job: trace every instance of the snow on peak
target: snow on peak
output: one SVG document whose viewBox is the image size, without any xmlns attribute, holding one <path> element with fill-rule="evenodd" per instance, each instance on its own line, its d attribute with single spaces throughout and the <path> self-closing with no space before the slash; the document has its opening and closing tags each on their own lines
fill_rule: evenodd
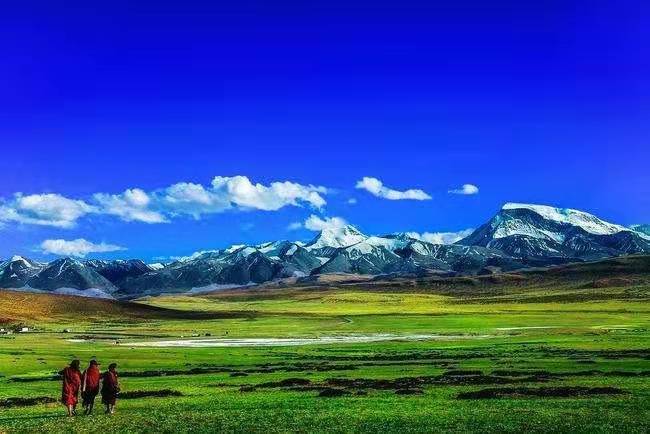
<svg viewBox="0 0 650 434">
<path fill-rule="evenodd" d="M 201 250 L 203 251 L 198 251 L 188 256 L 177 257 L 173 257 L 171 258 L 179 262 L 188 262 L 206 256 L 206 257 L 212 255 L 218 254 L 221 252 L 218 250 Z"/>
<path fill-rule="evenodd" d="M 244 257 L 247 257 L 254 253 L 258 251 L 256 248 L 248 246 L 247 246 L 236 252 L 240 254 Z"/>
<path fill-rule="evenodd" d="M 33 266 L 31 262 L 21 256 L 17 255 L 13 255 L 9 262 L 10 263 L 16 263 L 18 262 L 29 268 L 32 268 Z"/>
<path fill-rule="evenodd" d="M 381 237 L 384 238 L 393 239 L 397 240 L 406 241 L 410 241 L 419 240 L 419 234 L 415 232 L 395 232 L 393 233 L 387 234 Z"/>
<path fill-rule="evenodd" d="M 369 238 L 353 226 L 347 225 L 339 228 L 328 228 L 321 231 L 320 233 L 312 242 L 304 247 L 309 250 L 326 247 L 341 248 L 348 247 Z"/>
<path fill-rule="evenodd" d="M 563 208 L 559 208 L 543 205 L 526 204 L 516 203 L 506 203 L 501 210 L 507 210 L 524 209 L 532 211 L 539 215 L 544 219 L 579 227 L 587 232 L 598 235 L 608 235 L 617 233 L 623 231 L 630 231 L 627 228 L 604 221 L 591 214 L 578 210 Z"/>
<path fill-rule="evenodd" d="M 274 251 L 280 248 L 286 244 L 289 244 L 290 242 L 282 240 L 278 240 L 280 241 L 276 241 L 259 244 L 260 245 L 255 246 L 260 252 L 266 254 Z"/>
<path fill-rule="evenodd" d="M 393 258 L 397 256 L 393 251 L 403 246 L 405 243 L 401 240 L 372 236 L 360 242 L 345 248 L 345 250 L 351 259 L 357 259 L 365 255 L 373 254 L 381 257 L 384 259 Z"/>
<path fill-rule="evenodd" d="M 151 263 L 147 265 L 149 266 L 148 267 L 153 270 L 159 270 L 164 268 L 165 266 L 164 264 L 160 263 Z"/>
<path fill-rule="evenodd" d="M 247 257 L 254 253 L 259 252 L 259 251 L 256 247 L 244 245 L 236 245 L 228 248 L 223 251 L 229 256 L 226 257 Z"/>
<path fill-rule="evenodd" d="M 233 245 L 225 249 L 224 250 L 225 253 L 232 253 L 245 247 L 248 247 L 244 244 L 235 244 L 237 245 Z"/>
<path fill-rule="evenodd" d="M 392 251 L 404 247 L 408 244 L 414 240 L 407 237 L 394 237 L 396 238 L 383 237 L 371 236 L 365 240 L 365 244 L 366 243 L 373 246 L 382 247 Z"/>
</svg>

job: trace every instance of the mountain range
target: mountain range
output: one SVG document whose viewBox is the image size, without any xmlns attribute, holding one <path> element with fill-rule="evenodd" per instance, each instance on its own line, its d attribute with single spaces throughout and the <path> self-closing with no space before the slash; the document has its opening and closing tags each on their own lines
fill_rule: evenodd
<svg viewBox="0 0 650 434">
<path fill-rule="evenodd" d="M 278 241 L 255 245 L 236 245 L 225 249 L 199 252 L 191 256 L 166 264 L 147 264 L 139 259 L 106 261 L 63 258 L 45 264 L 17 256 L 0 263 L 0 288 L 110 298 L 125 297 L 129 298 L 171 292 L 199 292 L 259 284 L 278 279 L 306 279 L 314 275 L 337 273 L 376 275 L 417 275 L 437 274 L 446 276 L 491 273 L 572 262 L 587 261 L 629 254 L 650 254 L 650 232 L 648 224 L 626 227 L 604 221 L 586 212 L 540 205 L 508 203 L 491 219 L 468 236 L 452 244 L 435 244 L 424 241 L 410 233 L 398 233 L 379 236 L 367 236 L 352 226 L 324 229 L 309 243 Z"/>
</svg>

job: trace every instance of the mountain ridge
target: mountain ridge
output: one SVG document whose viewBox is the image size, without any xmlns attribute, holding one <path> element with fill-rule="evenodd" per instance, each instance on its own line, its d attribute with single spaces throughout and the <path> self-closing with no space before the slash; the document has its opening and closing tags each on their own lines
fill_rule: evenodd
<svg viewBox="0 0 650 434">
<path fill-rule="evenodd" d="M 436 244 L 421 240 L 404 231 L 375 237 L 367 235 L 352 225 L 325 228 L 308 243 L 285 240 L 273 241 L 255 245 L 234 245 L 224 249 L 202 251 L 166 264 L 149 265 L 138 259 L 105 261 L 95 259 L 83 260 L 61 258 L 48 263 L 42 263 L 18 256 L 0 263 L 0 288 L 39 292 L 50 292 L 97 297 L 133 297 L 171 292 L 195 292 L 213 289 L 255 285 L 279 279 L 298 278 L 324 274 L 404 275 L 474 275 L 575 262 L 595 260 L 623 255 L 650 253 L 650 236 L 643 231 L 648 226 L 626 227 L 608 222 L 583 211 L 530 204 L 506 203 L 492 218 L 469 235 L 453 244 Z"/>
</svg>

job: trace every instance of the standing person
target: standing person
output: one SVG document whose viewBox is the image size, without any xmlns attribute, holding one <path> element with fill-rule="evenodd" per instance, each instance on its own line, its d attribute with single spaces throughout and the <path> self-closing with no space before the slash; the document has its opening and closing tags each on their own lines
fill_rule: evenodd
<svg viewBox="0 0 650 434">
<path fill-rule="evenodd" d="M 80 364 L 80 360 L 73 360 L 68 367 L 65 368 L 59 373 L 62 377 L 62 396 L 61 401 L 66 407 L 68 416 L 71 417 L 76 415 L 76 407 L 78 399 L 78 395 L 81 383 L 81 373 L 79 369 Z"/>
<path fill-rule="evenodd" d="M 95 398 L 99 392 L 100 374 L 97 361 L 94 359 L 90 361 L 88 368 L 84 371 L 82 376 L 81 395 L 83 401 L 82 404 L 85 410 L 85 415 L 91 415 L 94 405 Z"/>
<path fill-rule="evenodd" d="M 106 406 L 105 414 L 114 414 L 117 396 L 118 396 L 120 389 L 116 367 L 117 367 L 116 363 L 111 363 L 108 368 L 108 370 L 102 376 L 102 386 L 101 390 L 102 398 L 102 403 Z"/>
</svg>

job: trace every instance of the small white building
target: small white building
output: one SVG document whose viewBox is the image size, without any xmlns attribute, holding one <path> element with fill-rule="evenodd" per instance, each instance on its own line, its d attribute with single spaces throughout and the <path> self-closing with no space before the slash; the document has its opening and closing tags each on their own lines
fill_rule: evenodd
<svg viewBox="0 0 650 434">
<path fill-rule="evenodd" d="M 29 332 L 29 328 L 27 327 L 21 327 L 19 330 L 20 333 L 24 333 Z"/>
</svg>

